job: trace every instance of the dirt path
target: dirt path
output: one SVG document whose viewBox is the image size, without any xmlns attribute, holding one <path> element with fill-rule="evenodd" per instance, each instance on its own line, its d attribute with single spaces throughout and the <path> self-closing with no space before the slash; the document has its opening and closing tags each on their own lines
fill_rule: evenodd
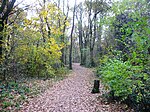
<svg viewBox="0 0 150 112">
<path fill-rule="evenodd" d="M 29 100 L 29 104 L 23 107 L 22 112 L 111 112 L 110 107 L 109 105 L 105 105 L 100 103 L 101 102 L 97 100 L 98 96 L 100 96 L 101 92 L 100 94 L 91 94 L 93 79 L 94 81 L 94 76 L 91 70 L 88 69 L 83 67 L 79 66 L 79 64 L 73 64 L 73 70 L 72 75 L 65 79 L 57 83 L 51 88 L 36 98 L 33 98 L 30 102 Z"/>
</svg>

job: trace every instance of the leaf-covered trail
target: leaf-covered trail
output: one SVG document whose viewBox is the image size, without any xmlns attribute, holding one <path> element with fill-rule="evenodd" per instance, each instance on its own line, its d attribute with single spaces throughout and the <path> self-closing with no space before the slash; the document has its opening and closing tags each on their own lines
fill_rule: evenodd
<svg viewBox="0 0 150 112">
<path fill-rule="evenodd" d="M 94 76 L 91 70 L 80 66 L 79 64 L 73 64 L 73 71 L 71 75 L 67 78 L 57 83 L 52 87 L 44 93 L 40 95 L 36 98 L 34 98 L 28 102 L 30 103 L 26 105 L 22 108 L 21 112 L 22 111 L 23 112 L 111 112 L 110 107 L 111 106 L 103 104 L 98 100 L 97 99 L 99 95 L 100 97 L 100 94 L 91 94 L 91 92 L 93 84 Z"/>
</svg>

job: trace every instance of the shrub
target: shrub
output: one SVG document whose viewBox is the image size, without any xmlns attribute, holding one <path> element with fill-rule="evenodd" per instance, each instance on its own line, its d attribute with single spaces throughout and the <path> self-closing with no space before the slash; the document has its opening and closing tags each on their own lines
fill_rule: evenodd
<svg viewBox="0 0 150 112">
<path fill-rule="evenodd" d="M 97 73 L 101 76 L 102 80 L 105 85 L 110 91 L 114 93 L 115 94 L 111 94 L 115 96 L 112 97 L 116 97 L 120 99 L 119 100 L 128 102 L 128 104 L 135 105 L 137 106 L 135 107 L 139 107 L 144 105 L 146 107 L 142 107 L 146 109 L 149 103 L 148 101 L 149 97 L 148 80 L 149 82 L 150 78 L 148 74 L 143 72 L 143 67 L 141 66 L 134 66 L 128 61 L 124 62 L 120 60 L 114 59 L 109 59 L 107 62 L 98 68 L 98 72 Z"/>
</svg>

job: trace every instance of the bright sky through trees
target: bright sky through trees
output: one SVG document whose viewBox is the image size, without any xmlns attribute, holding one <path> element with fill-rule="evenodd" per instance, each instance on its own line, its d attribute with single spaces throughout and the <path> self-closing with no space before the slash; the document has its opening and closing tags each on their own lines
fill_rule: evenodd
<svg viewBox="0 0 150 112">
<path fill-rule="evenodd" d="M 38 4 L 39 1 L 43 1 L 41 0 L 16 0 L 17 2 L 15 3 L 19 4 L 20 7 L 23 7 L 29 5 L 32 7 L 34 7 L 34 6 Z M 28 11 L 28 18 L 29 18 L 35 14 L 35 10 L 34 12 L 33 8 L 31 9 L 33 10 Z M 75 6 L 74 5 L 75 0 L 68 0 L 69 1 L 69 6 L 71 7 Z M 86 0 L 76 0 L 77 5 L 78 4 L 85 1 Z M 51 2 L 57 2 L 58 0 L 49 0 Z M 60 0 L 60 1 L 64 1 L 62 0 Z M 66 2 L 67 0 L 65 0 Z M 69 15 L 70 15 L 70 14 L 69 13 Z M 48 1 L 48 0 L 47 0 L 47 1 Z"/>
<path fill-rule="evenodd" d="M 23 1 L 24 4 L 34 4 L 39 1 L 37 0 L 17 0 L 17 2 Z M 75 5 L 74 4 L 74 0 L 69 0 L 70 7 L 71 6 Z M 77 2 L 77 4 L 84 1 L 86 0 L 76 0 Z M 52 1 L 57 1 L 55 0 L 49 0 Z"/>
</svg>

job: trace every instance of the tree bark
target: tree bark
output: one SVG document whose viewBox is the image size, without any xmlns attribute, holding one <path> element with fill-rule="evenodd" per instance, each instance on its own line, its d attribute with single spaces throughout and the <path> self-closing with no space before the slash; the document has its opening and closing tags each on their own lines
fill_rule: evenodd
<svg viewBox="0 0 150 112">
<path fill-rule="evenodd" d="M 90 48 L 89 46 L 90 50 L 90 66 L 93 66 L 94 65 L 93 52 L 93 42 L 95 41 L 93 37 L 93 33 L 92 30 L 93 26 L 91 17 L 92 13 L 92 0 L 91 0 L 89 6 L 89 10 L 88 19 L 89 27 L 88 25 L 89 29 L 89 42 L 90 46 L 89 44 Z"/>
<path fill-rule="evenodd" d="M 94 57 L 94 52 L 95 40 L 97 35 L 96 32 L 97 34 L 96 22 L 96 18 L 97 14 L 95 12 L 94 19 L 94 34 L 93 39 L 91 43 L 90 50 L 90 54 L 91 62 L 90 63 L 93 68 L 95 66 Z"/>
<path fill-rule="evenodd" d="M 73 11 L 73 20 L 71 32 L 70 39 L 71 37 L 71 42 L 70 49 L 69 62 L 69 69 L 72 69 L 72 50 L 73 38 L 74 24 L 75 18 L 75 14 L 76 4 L 76 0 L 75 1 L 75 3 Z"/>
<path fill-rule="evenodd" d="M 67 0 L 67 12 L 65 15 L 65 9 L 64 8 L 65 4 L 65 0 L 63 0 L 63 13 L 65 16 L 65 18 L 63 22 L 64 27 L 63 28 L 63 34 L 61 38 L 61 42 L 64 43 L 65 43 L 65 35 L 66 27 L 66 23 L 68 18 L 69 10 L 69 5 Z M 63 67 L 65 63 L 66 65 L 66 57 L 65 50 L 67 49 L 63 48 L 61 50 L 62 54 L 61 59 L 62 65 Z"/>
<path fill-rule="evenodd" d="M 83 42 L 83 37 L 82 24 L 83 14 L 82 16 L 83 11 L 82 4 L 81 4 L 78 6 L 79 10 L 79 19 L 77 15 L 78 25 L 79 36 L 79 40 L 80 54 L 80 65 L 84 65 L 84 60 L 83 57 L 84 59 L 84 54 L 83 47 L 84 49 Z"/>
<path fill-rule="evenodd" d="M 0 34 L 0 61 L 1 63 L 2 55 L 2 48 L 3 40 L 2 42 L 3 38 L 3 36 L 4 35 Z M 0 21 L 0 32 L 1 34 L 4 28 L 4 24 L 3 21 Z"/>
<path fill-rule="evenodd" d="M 93 93 L 99 93 L 100 92 L 99 89 L 99 80 L 94 80 L 94 86 L 92 92 Z"/>
</svg>

